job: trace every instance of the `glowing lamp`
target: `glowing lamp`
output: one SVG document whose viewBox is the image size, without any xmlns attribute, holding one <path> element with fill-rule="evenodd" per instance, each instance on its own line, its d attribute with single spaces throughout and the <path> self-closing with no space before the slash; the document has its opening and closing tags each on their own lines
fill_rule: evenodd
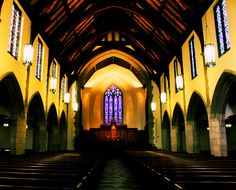
<svg viewBox="0 0 236 190">
<path fill-rule="evenodd" d="M 68 92 L 64 94 L 64 103 L 69 104 L 70 100 L 70 93 Z"/>
<path fill-rule="evenodd" d="M 176 87 L 178 91 L 183 89 L 183 79 L 182 75 L 177 75 L 176 78 Z"/>
<path fill-rule="evenodd" d="M 204 57 L 205 65 L 208 67 L 214 67 L 216 63 L 215 56 L 215 48 L 213 44 L 209 43 L 210 44 L 205 44 L 204 49 Z"/>
<path fill-rule="evenodd" d="M 25 66 L 30 66 L 32 65 L 33 57 L 33 52 L 34 50 L 32 45 L 30 44 L 26 44 L 24 48 L 24 52 L 23 63 Z"/>
<path fill-rule="evenodd" d="M 160 97 L 161 99 L 161 103 L 164 103 L 162 104 L 166 103 L 167 99 L 167 97 L 166 92 L 161 92 L 161 97 Z"/>
<path fill-rule="evenodd" d="M 76 102 L 74 102 L 72 106 L 72 108 L 74 112 L 78 111 L 78 103 Z"/>
<path fill-rule="evenodd" d="M 53 94 L 54 93 L 56 92 L 57 78 L 53 76 L 50 78 L 50 90 Z"/>
<path fill-rule="evenodd" d="M 151 109 L 152 111 L 156 111 L 156 104 L 157 103 L 153 102 L 151 104 Z"/>
</svg>

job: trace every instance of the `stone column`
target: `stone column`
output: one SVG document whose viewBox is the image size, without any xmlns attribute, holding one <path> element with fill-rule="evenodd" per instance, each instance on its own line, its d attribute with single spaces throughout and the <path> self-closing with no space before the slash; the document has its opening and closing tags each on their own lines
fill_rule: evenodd
<svg viewBox="0 0 236 190">
<path fill-rule="evenodd" d="M 194 128 L 194 122 L 190 121 L 189 121 L 187 122 L 186 123 L 185 131 L 186 133 L 186 152 L 189 153 L 195 153 L 194 150 L 195 150 L 194 146 L 195 144 L 193 128 Z"/>
<path fill-rule="evenodd" d="M 12 122 L 10 128 L 11 126 L 11 154 L 16 155 L 21 155 L 25 153 L 26 135 L 26 121 L 25 119 L 20 117 L 16 115 L 12 117 Z"/>
<path fill-rule="evenodd" d="M 37 130 L 34 130 L 34 150 L 37 152 L 45 152 L 46 150 L 46 123 L 44 122 L 38 122 L 37 125 Z"/>
<path fill-rule="evenodd" d="M 209 123 L 209 130 L 210 140 L 211 154 L 215 156 L 222 156 L 220 157 L 228 156 L 227 151 L 227 144 L 226 135 L 226 131 L 224 126 L 222 126 L 222 122 L 217 118 L 219 117 L 213 117 Z"/>
<path fill-rule="evenodd" d="M 171 149 L 173 152 L 177 152 L 177 127 L 179 126 L 173 126 L 173 128 L 171 130 Z"/>
</svg>

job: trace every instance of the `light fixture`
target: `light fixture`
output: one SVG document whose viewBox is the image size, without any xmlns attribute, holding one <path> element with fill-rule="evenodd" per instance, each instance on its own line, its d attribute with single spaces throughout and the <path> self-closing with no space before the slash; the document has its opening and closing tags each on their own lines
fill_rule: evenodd
<svg viewBox="0 0 236 190">
<path fill-rule="evenodd" d="M 152 102 L 151 105 L 151 109 L 152 111 L 156 111 L 156 102 Z"/>
<path fill-rule="evenodd" d="M 178 91 L 183 89 L 183 79 L 182 75 L 177 75 L 176 78 L 176 87 Z"/>
<path fill-rule="evenodd" d="M 3 123 L 3 127 L 9 127 L 9 123 Z"/>
<path fill-rule="evenodd" d="M 161 97 L 160 95 L 161 101 L 162 104 L 166 103 L 167 99 L 167 97 L 166 92 L 161 92 Z"/>
<path fill-rule="evenodd" d="M 33 52 L 34 50 L 32 45 L 30 44 L 26 44 L 24 48 L 24 52 L 23 63 L 25 66 L 30 66 L 32 65 L 33 57 Z"/>
<path fill-rule="evenodd" d="M 56 91 L 57 78 L 53 76 L 50 78 L 50 91 L 53 93 L 57 92 Z"/>
<path fill-rule="evenodd" d="M 76 102 L 74 102 L 72 106 L 72 108 L 74 112 L 78 111 L 78 103 Z"/>
<path fill-rule="evenodd" d="M 232 115 L 228 116 L 225 120 L 225 127 L 228 128 L 233 127 L 231 126 L 236 125 L 236 115 Z"/>
<path fill-rule="evenodd" d="M 70 100 L 70 93 L 68 92 L 64 94 L 64 102 L 65 104 L 69 104 Z"/>
<path fill-rule="evenodd" d="M 206 66 L 209 67 L 214 67 L 216 64 L 216 60 L 215 55 L 216 57 L 215 50 L 214 44 L 208 42 L 208 37 L 207 35 L 209 32 L 209 36 L 210 40 L 209 41 L 211 41 L 211 37 L 209 28 L 208 27 L 206 15 L 205 16 L 205 23 L 206 27 L 205 25 L 206 31 L 205 42 L 206 42 L 208 43 L 204 43 L 204 61 Z"/>
<path fill-rule="evenodd" d="M 224 127 L 228 128 L 232 127 L 232 124 L 230 123 L 228 123 L 224 125 L 226 126 Z"/>
<path fill-rule="evenodd" d="M 215 48 L 213 44 L 209 43 L 210 44 L 205 44 L 204 47 L 204 57 L 205 65 L 208 67 L 214 67 L 216 65 L 215 54 Z"/>
<path fill-rule="evenodd" d="M 225 127 L 229 128 L 232 127 L 232 122 L 230 118 L 231 117 L 229 117 L 225 119 Z"/>
<path fill-rule="evenodd" d="M 12 121 L 10 117 L 11 116 L 5 115 L 0 115 L 0 125 L 2 125 L 4 127 L 9 127 L 10 126 Z"/>
</svg>

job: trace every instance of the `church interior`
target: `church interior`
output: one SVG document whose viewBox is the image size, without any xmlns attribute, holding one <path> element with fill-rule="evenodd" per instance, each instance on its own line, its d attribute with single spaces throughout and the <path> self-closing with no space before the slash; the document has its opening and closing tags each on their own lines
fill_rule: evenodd
<svg viewBox="0 0 236 190">
<path fill-rule="evenodd" d="M 219 185 L 229 184 L 228 189 L 236 187 L 236 166 L 232 160 L 236 154 L 236 78 L 236 40 L 235 1 L 231 0 L 131 0 L 127 1 L 119 0 L 0 0 L 0 168 L 4 167 L 7 159 L 11 160 L 11 164 L 27 159 L 27 154 L 33 161 L 38 160 L 32 155 L 39 155 L 40 159 L 48 162 L 55 159 L 45 156 L 49 153 L 62 160 L 68 159 L 74 167 L 78 161 L 76 155 L 80 154 L 81 159 L 91 160 L 93 164 L 101 157 L 101 153 L 95 154 L 98 150 L 109 150 L 111 154 L 124 150 L 119 157 L 127 156 L 143 163 L 142 167 L 132 160 L 133 169 L 147 170 L 151 178 L 163 178 L 160 183 L 166 189 L 184 189 L 179 183 L 190 184 L 190 189 L 199 188 L 204 189 L 199 181 L 188 183 L 170 173 L 170 168 L 165 171 L 179 182 L 166 186 L 165 178 L 160 172 L 152 173 L 146 167 L 148 162 L 155 170 L 160 168 L 151 158 L 160 156 L 160 163 L 164 165 L 174 162 L 171 155 L 184 156 L 186 160 L 190 159 L 202 161 L 202 157 L 214 160 L 227 170 L 230 180 L 223 180 Z M 175 162 L 183 168 L 189 162 Z M 0 187 L 5 176 L 0 171 Z M 87 171 L 92 166 L 84 164 L 83 170 Z M 210 163 L 200 163 L 208 167 Z M 86 150 L 93 150 L 85 154 Z M 74 189 L 80 189 L 79 185 Z M 225 160 L 224 164 L 220 161 Z"/>
</svg>

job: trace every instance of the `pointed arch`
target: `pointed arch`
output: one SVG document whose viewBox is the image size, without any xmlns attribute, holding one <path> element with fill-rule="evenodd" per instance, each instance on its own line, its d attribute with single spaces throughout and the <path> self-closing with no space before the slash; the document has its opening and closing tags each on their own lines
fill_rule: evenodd
<svg viewBox="0 0 236 190">
<path fill-rule="evenodd" d="M 224 114 L 228 96 L 232 87 L 236 82 L 236 76 L 233 74 L 228 72 L 224 72 L 220 77 L 215 88 L 214 93 L 212 100 L 211 108 L 211 112 L 215 117 L 216 115 L 217 114 Z"/>
<path fill-rule="evenodd" d="M 44 152 L 46 149 L 46 124 L 44 108 L 42 98 L 39 92 L 35 92 L 37 93 L 34 93 L 29 102 L 27 113 L 27 120 L 26 139 L 26 151 L 40 152 Z"/>
<path fill-rule="evenodd" d="M 175 135 L 176 151 L 179 152 L 185 152 L 186 150 L 186 143 L 185 128 L 185 124 L 184 115 L 182 110 L 179 104 L 176 104 L 174 109 L 172 121 L 173 130 L 175 131 Z"/>
<path fill-rule="evenodd" d="M 22 94 L 20 86 L 13 72 L 10 72 L 6 74 L 2 76 L 2 77 L 0 80 L 1 89 L 3 90 L 3 93 L 1 93 L 1 100 L 4 101 L 5 104 L 7 100 L 8 102 L 9 100 L 8 104 L 10 111 L 10 112 L 18 115 L 24 118 L 24 112 L 25 114 L 24 107 L 24 103 Z"/>
<path fill-rule="evenodd" d="M 20 86 L 13 72 L 9 72 L 4 75 L 1 76 L 0 81 L 0 132 L 1 136 L 0 141 L 0 148 L 7 149 L 11 150 L 11 154 L 23 154 L 25 150 L 25 149 L 20 145 L 25 143 L 25 138 L 21 134 L 25 129 L 24 119 L 25 117 L 25 112 L 24 103 Z M 7 126 L 8 127 L 3 127 L 3 126 Z"/>
<path fill-rule="evenodd" d="M 58 120 L 56 108 L 54 103 L 50 107 L 47 118 L 47 149 L 50 151 L 58 151 L 59 149 L 59 133 Z"/>
<path fill-rule="evenodd" d="M 37 120 L 45 122 L 46 121 L 44 109 L 43 101 L 41 96 L 39 92 L 35 92 L 32 96 L 29 102 L 28 110 L 28 114 L 32 112 L 33 112 L 37 119 Z"/>
<path fill-rule="evenodd" d="M 236 151 L 236 141 L 235 137 L 236 131 L 236 122 L 234 118 L 236 118 L 236 102 L 235 98 L 236 94 L 236 76 L 233 74 L 229 72 L 224 72 L 220 77 L 217 83 L 212 100 L 212 104 L 211 109 L 212 117 L 215 118 L 220 121 L 221 133 L 222 135 L 225 139 L 226 143 L 225 143 L 227 147 L 224 149 L 227 149 L 228 154 L 235 153 Z"/>
<path fill-rule="evenodd" d="M 188 148 L 192 151 L 190 152 L 197 153 L 204 152 L 210 153 L 210 143 L 209 132 L 208 115 L 205 103 L 202 98 L 197 92 L 193 92 L 192 96 L 191 96 L 187 112 L 187 116 L 188 128 L 192 128 L 186 131 L 188 131 L 187 139 L 188 137 L 188 141 L 193 146 Z"/>
<path fill-rule="evenodd" d="M 66 115 L 64 111 L 61 114 L 59 128 L 59 136 L 60 136 L 59 138 L 60 150 L 66 150 L 67 148 L 67 128 Z"/>
<path fill-rule="evenodd" d="M 163 150 L 169 150 L 167 151 L 171 150 L 171 144 L 170 129 L 170 119 L 168 114 L 167 111 L 165 111 L 163 116 L 162 129 L 162 146 Z"/>
</svg>

